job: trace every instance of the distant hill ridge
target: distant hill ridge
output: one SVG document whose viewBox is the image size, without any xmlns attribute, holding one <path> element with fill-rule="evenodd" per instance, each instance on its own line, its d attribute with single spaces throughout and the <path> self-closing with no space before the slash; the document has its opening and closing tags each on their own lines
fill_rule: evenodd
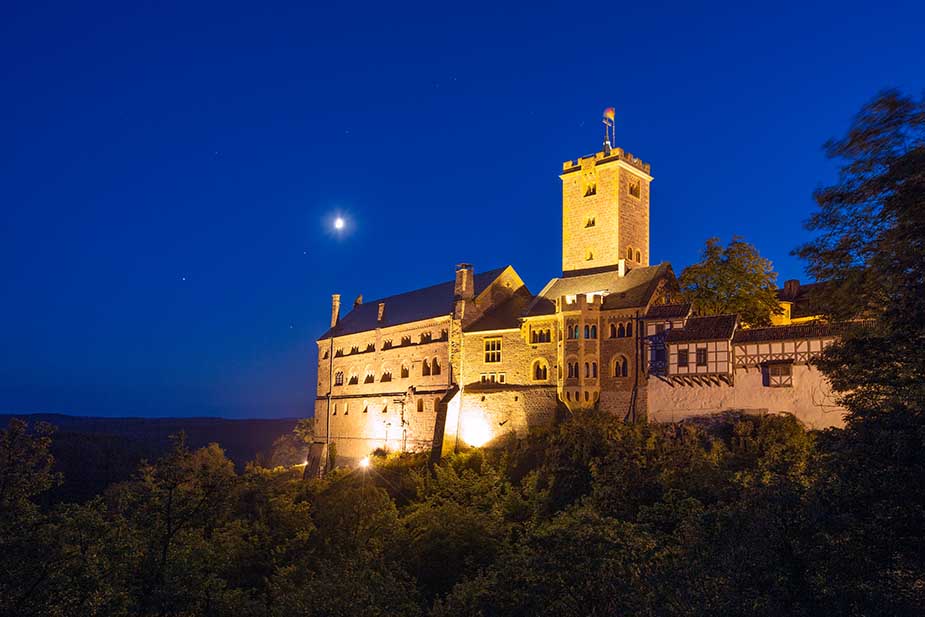
<svg viewBox="0 0 925 617">
<path fill-rule="evenodd" d="M 64 474 L 64 485 L 54 492 L 53 500 L 82 500 L 99 493 L 110 483 L 126 480 L 134 474 L 143 458 L 153 460 L 164 454 L 170 446 L 170 436 L 185 431 L 189 448 L 199 448 L 213 442 L 218 443 L 240 471 L 248 461 L 263 460 L 270 455 L 275 439 L 292 432 L 299 418 L 258 419 L 229 419 L 212 417 L 166 418 L 75 416 L 55 413 L 17 414 L 0 414 L 0 426 L 5 428 L 11 418 L 20 418 L 32 425 L 37 422 L 47 422 L 57 427 L 52 443 L 52 452 L 56 460 L 56 469 Z"/>
</svg>

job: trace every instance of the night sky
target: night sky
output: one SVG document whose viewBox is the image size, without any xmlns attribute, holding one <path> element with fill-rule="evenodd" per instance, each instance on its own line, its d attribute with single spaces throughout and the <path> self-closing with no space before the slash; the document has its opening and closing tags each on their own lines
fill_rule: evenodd
<svg viewBox="0 0 925 617">
<path fill-rule="evenodd" d="M 0 320 L 0 412 L 55 412 L 94 415 L 206 415 L 264 417 L 308 415 L 314 393 L 315 338 L 328 326 L 331 293 L 374 298 L 449 280 L 458 261 L 472 262 L 479 271 L 512 263 L 534 293 L 560 271 L 561 162 L 597 150 L 601 142 L 600 110 L 615 106 L 617 144 L 652 164 L 652 262 L 671 261 L 677 272 L 696 259 L 706 237 L 742 235 L 775 263 L 782 280 L 803 275 L 790 250 L 808 237 L 801 225 L 812 209 L 812 191 L 835 177 L 820 145 L 844 133 L 855 111 L 884 87 L 896 87 L 917 96 L 925 85 L 925 4 L 763 3 L 765 8 L 644 2 L 506 6 L 501 3 L 292 3 L 50 3 L 28 0 L 0 7 Z M 342 235 L 332 233 L 332 219 L 340 213 L 347 222 Z"/>
</svg>

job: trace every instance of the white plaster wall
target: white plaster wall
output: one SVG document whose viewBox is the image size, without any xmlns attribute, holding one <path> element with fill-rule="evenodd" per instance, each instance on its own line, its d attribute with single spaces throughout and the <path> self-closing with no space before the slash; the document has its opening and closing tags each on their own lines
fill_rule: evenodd
<svg viewBox="0 0 925 617">
<path fill-rule="evenodd" d="M 793 388 L 775 388 L 763 386 L 761 369 L 756 368 L 735 370 L 734 385 L 707 386 L 671 384 L 652 376 L 648 382 L 648 419 L 654 422 L 673 422 L 692 417 L 727 411 L 739 411 L 759 413 L 789 413 L 797 417 L 807 428 L 818 429 L 844 426 L 844 410 L 835 403 L 827 380 L 821 372 L 808 365 L 793 365 Z"/>
</svg>

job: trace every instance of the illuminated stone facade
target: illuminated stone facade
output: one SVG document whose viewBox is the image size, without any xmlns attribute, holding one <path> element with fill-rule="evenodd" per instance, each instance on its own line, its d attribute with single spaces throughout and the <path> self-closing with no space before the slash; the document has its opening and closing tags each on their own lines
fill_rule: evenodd
<svg viewBox="0 0 925 617">
<path fill-rule="evenodd" d="M 562 164 L 562 275 L 549 281 L 538 294 L 531 293 L 511 266 L 477 274 L 470 264 L 458 264 L 453 281 L 366 303 L 360 297 L 342 319 L 339 296 L 333 296 L 331 329 L 318 340 L 318 381 L 315 408 L 316 436 L 333 441 L 341 458 L 354 461 L 377 449 L 413 451 L 432 449 L 435 454 L 465 444 L 478 446 L 508 435 L 518 435 L 579 410 L 601 410 L 629 420 L 675 421 L 696 415 L 732 410 L 792 413 L 812 427 L 840 424 L 840 409 L 833 407 L 827 384 L 806 362 L 832 336 L 822 330 L 771 328 L 764 333 L 741 334 L 736 317 L 691 318 L 689 305 L 671 304 L 674 275 L 668 263 L 650 266 L 649 226 L 650 166 L 629 153 L 606 146 L 604 151 Z M 789 281 L 790 289 L 782 292 L 788 313 L 797 300 L 799 285 Z"/>
</svg>

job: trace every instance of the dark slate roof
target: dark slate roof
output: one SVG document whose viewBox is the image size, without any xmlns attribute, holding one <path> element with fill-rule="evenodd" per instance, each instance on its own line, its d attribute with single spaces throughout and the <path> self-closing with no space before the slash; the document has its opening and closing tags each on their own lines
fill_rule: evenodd
<svg viewBox="0 0 925 617">
<path fill-rule="evenodd" d="M 746 343 L 828 337 L 834 336 L 837 329 L 832 325 L 822 322 L 812 322 L 812 323 L 792 325 L 742 329 L 737 330 L 733 338 L 733 343 Z"/>
<path fill-rule="evenodd" d="M 778 300 L 791 302 L 791 318 L 798 318 L 808 317 L 825 313 L 825 291 L 826 283 L 818 282 L 801 284 L 797 281 L 788 281 L 783 288 L 777 290 Z"/>
<path fill-rule="evenodd" d="M 318 340 L 326 339 L 333 335 L 339 336 L 408 323 L 451 314 L 454 306 L 455 279 L 440 284 L 388 297 L 365 302 L 352 310 L 341 318 L 337 326 L 325 332 Z M 474 292 L 476 297 L 489 286 L 507 267 L 503 267 L 474 275 Z M 385 303 L 383 322 L 378 321 L 378 303 Z"/>
<path fill-rule="evenodd" d="M 729 340 L 735 332 L 738 320 L 737 315 L 718 315 L 716 316 L 690 317 L 683 328 L 673 329 L 668 332 L 666 338 L 666 342 L 680 342 L 714 340 Z"/>
<path fill-rule="evenodd" d="M 516 328 L 520 328 L 520 320 L 526 306 L 533 300 L 533 296 L 525 286 L 514 293 L 511 297 L 487 312 L 474 322 L 465 328 L 465 332 L 478 332 Z"/>
<path fill-rule="evenodd" d="M 616 267 L 602 272 L 578 276 L 571 276 L 552 279 L 528 307 L 525 312 L 525 316 L 551 315 L 555 313 L 555 300 L 561 296 L 595 292 L 602 292 L 606 294 L 603 305 L 603 309 L 620 309 L 646 306 L 657 288 L 658 282 L 672 271 L 668 263 L 663 263 L 657 266 L 634 268 L 620 278 Z"/>
<path fill-rule="evenodd" d="M 684 318 L 691 314 L 691 304 L 686 304 L 670 304 L 658 305 L 650 307 L 645 316 L 648 319 L 661 319 Z"/>
</svg>

